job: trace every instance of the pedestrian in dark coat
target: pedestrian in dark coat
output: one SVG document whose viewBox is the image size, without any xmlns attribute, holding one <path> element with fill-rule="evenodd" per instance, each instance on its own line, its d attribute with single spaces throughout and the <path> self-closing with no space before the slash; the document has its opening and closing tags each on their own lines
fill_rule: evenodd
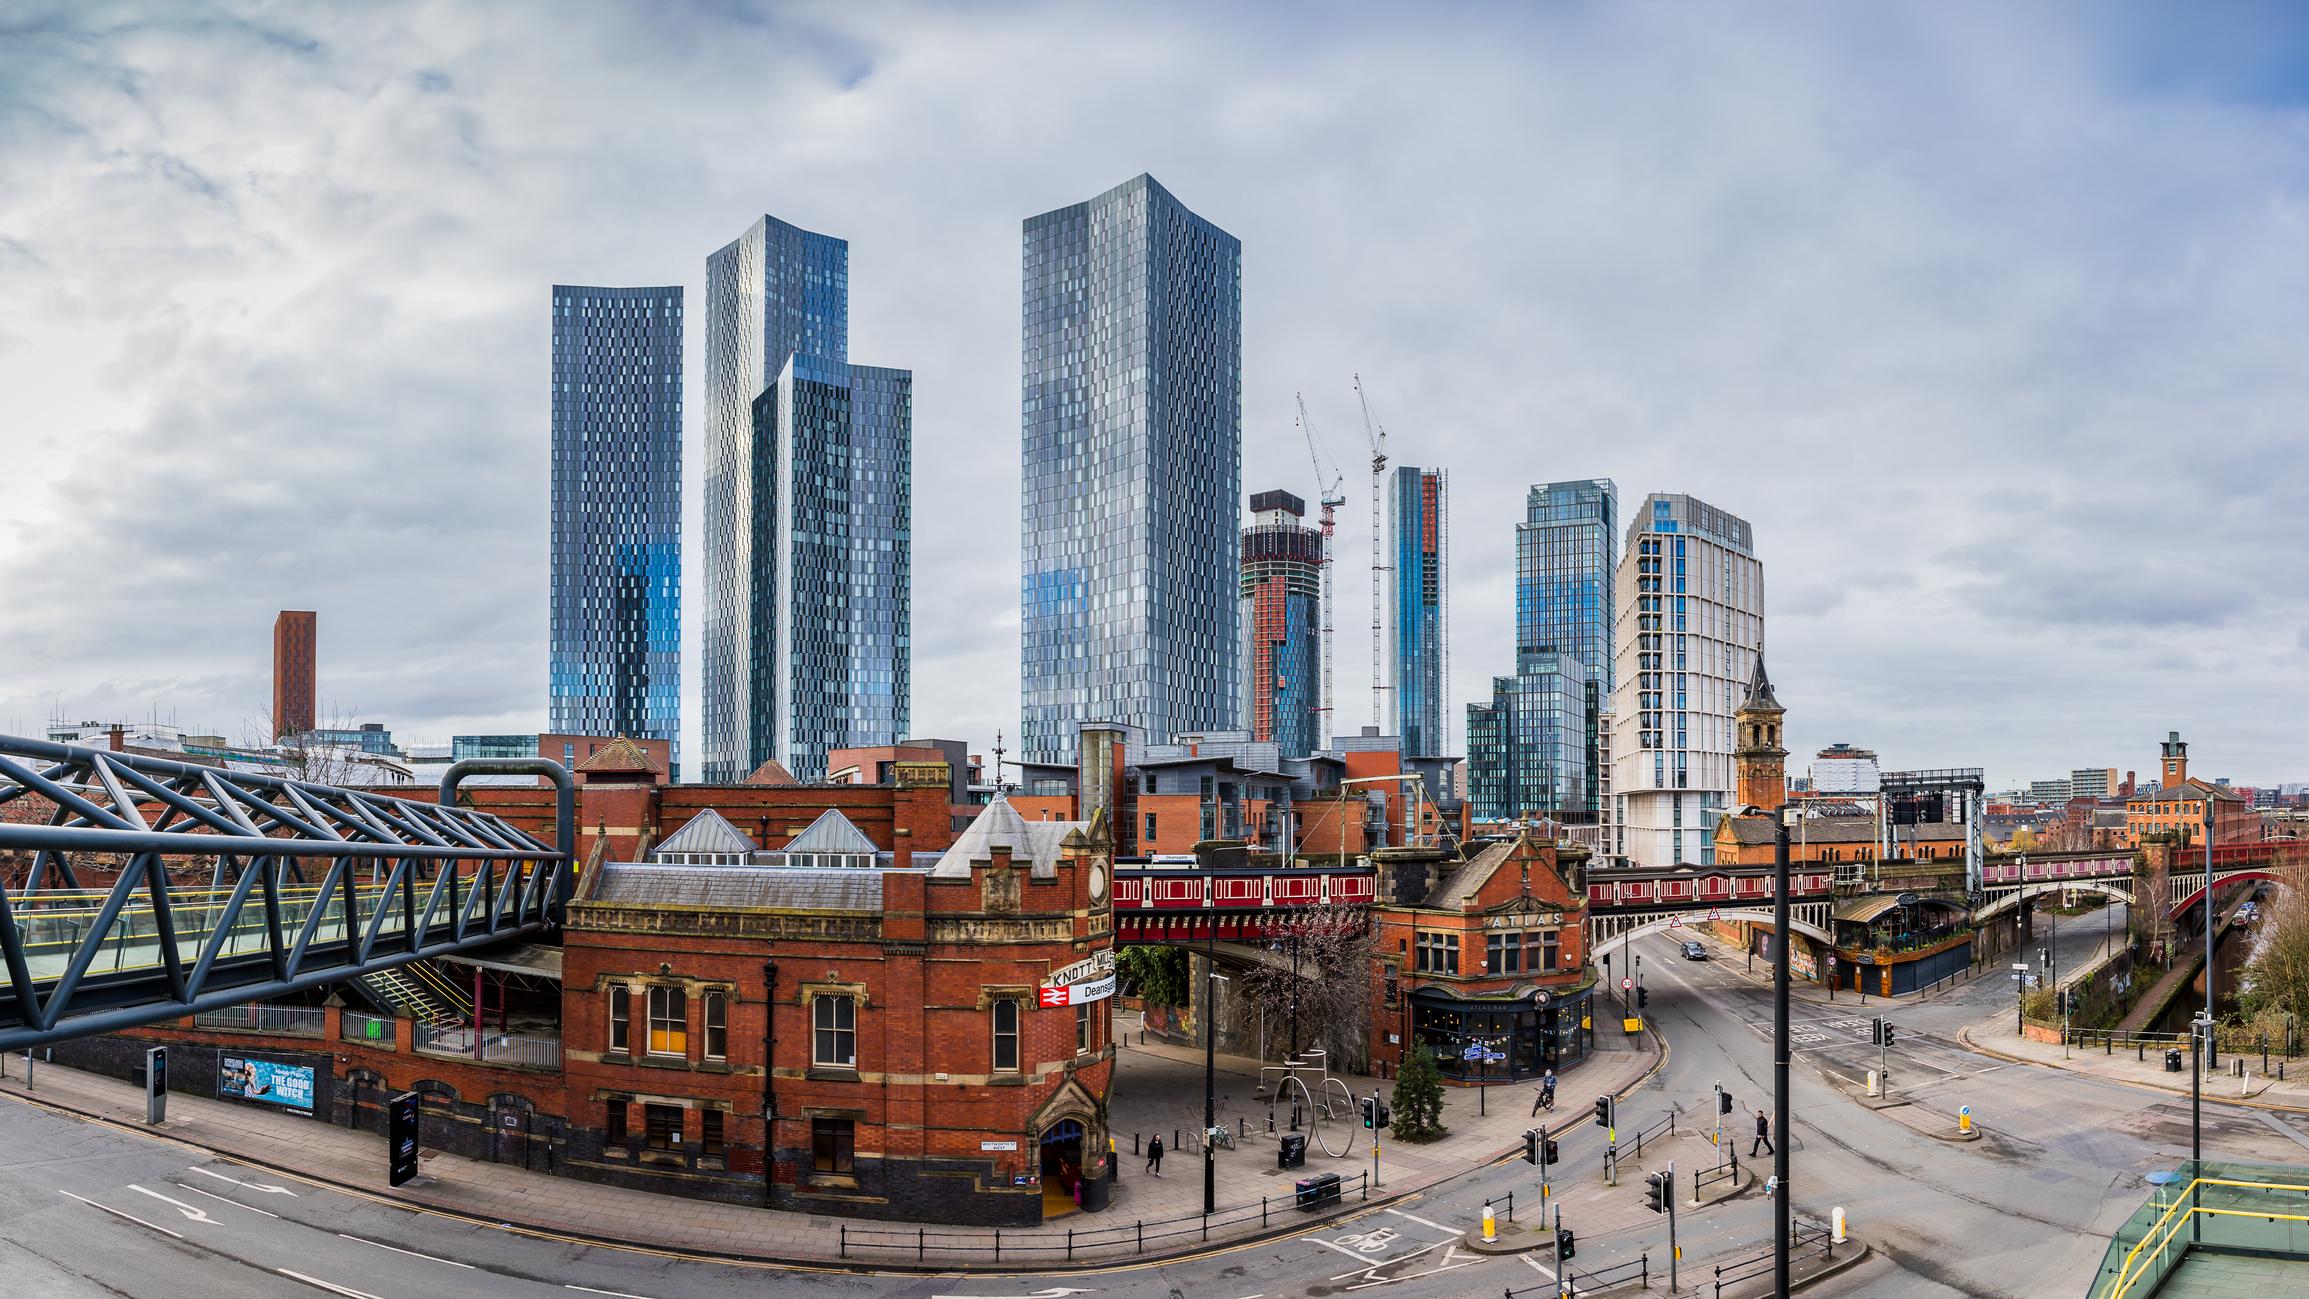
<svg viewBox="0 0 2309 1299">
<path fill-rule="evenodd" d="M 1150 1142 L 1148 1148 L 1147 1171 L 1154 1176 L 1160 1176 L 1159 1168 L 1164 1154 L 1164 1147 L 1158 1134 Z"/>
</svg>

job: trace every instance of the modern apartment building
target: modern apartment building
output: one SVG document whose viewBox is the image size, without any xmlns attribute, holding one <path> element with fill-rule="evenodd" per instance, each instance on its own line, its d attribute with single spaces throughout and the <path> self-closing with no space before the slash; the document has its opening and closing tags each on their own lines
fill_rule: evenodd
<svg viewBox="0 0 2309 1299">
<path fill-rule="evenodd" d="M 1613 680 L 1613 592 L 1618 535 L 1616 487 L 1609 479 L 1554 482 L 1529 489 L 1525 520 L 1517 525 L 1516 646 L 1514 675 L 1494 678 L 1491 702 L 1468 706 L 1469 795 L 1477 820 L 1499 821 L 1542 816 L 1559 822 L 1594 823 L 1603 811 L 1603 715 L 1610 706 Z"/>
<path fill-rule="evenodd" d="M 1243 694 L 1238 641 L 1241 363 L 1240 242 L 1188 209 L 1150 176 L 1140 175 L 1094 198 L 1026 219 L 1023 230 L 1021 684 L 1024 757 L 1030 762 L 1072 763 L 1082 722 L 1116 721 L 1156 736 L 1235 728 Z"/>
<path fill-rule="evenodd" d="M 708 259 L 706 343 L 706 611 L 702 634 L 704 779 L 731 783 L 773 759 L 804 781 L 822 777 L 831 749 L 894 743 L 908 729 L 910 688 L 911 372 L 850 364 L 847 355 L 847 243 L 766 216 Z"/>
<path fill-rule="evenodd" d="M 1712 863 L 1714 822 L 1727 810 L 1736 787 L 1734 718 L 1764 643 L 1765 580 L 1748 522 L 1688 495 L 1652 494 L 1629 519 L 1615 583 L 1615 682 L 1612 743 L 1613 841 L 1606 846 L 1607 858 L 1648 866 Z"/>
<path fill-rule="evenodd" d="M 555 731 L 663 740 L 679 755 L 683 287 L 621 288 L 555 284 L 552 289 L 552 356 L 549 653 L 549 724 Z"/>
<path fill-rule="evenodd" d="M 2111 768 L 2083 768 L 2073 770 L 2069 780 L 2072 797 L 2108 798 L 2116 796 L 2119 790 L 2120 780 L 2118 770 Z"/>
<path fill-rule="evenodd" d="M 1388 498 L 1387 663 L 1390 716 L 1380 724 L 1403 738 L 1406 753 L 1424 757 L 1448 754 L 1451 745 L 1444 721 L 1448 714 L 1448 483 L 1445 471 L 1401 465 L 1392 476 Z"/>
<path fill-rule="evenodd" d="M 276 740 L 309 732 L 317 725 L 317 615 L 314 611 L 284 610 L 277 614 L 274 630 L 273 687 L 270 738 Z"/>
<path fill-rule="evenodd" d="M 1323 661 L 1321 594 L 1324 539 L 1320 529 L 1304 526 L 1305 502 L 1287 491 L 1255 493 L 1249 500 L 1254 522 L 1241 533 L 1241 578 L 1238 623 L 1242 636 L 1244 726 L 1255 741 L 1274 742 L 1283 757 L 1304 758 L 1321 746 L 1323 729 L 1322 669 Z"/>
</svg>

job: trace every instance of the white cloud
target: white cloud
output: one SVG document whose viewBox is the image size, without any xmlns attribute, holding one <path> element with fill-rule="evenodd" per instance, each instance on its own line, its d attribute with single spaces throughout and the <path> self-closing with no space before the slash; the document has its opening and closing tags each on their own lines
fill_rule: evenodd
<svg viewBox="0 0 2309 1299">
<path fill-rule="evenodd" d="M 1018 221 L 1146 171 L 1245 242 L 1245 489 L 1314 487 L 1290 417 L 1299 389 L 1342 464 L 1362 459 L 1348 373 L 1361 369 L 1401 461 L 1453 470 L 1456 701 L 1510 667 L 1512 530 L 1529 482 L 1609 475 L 1629 508 L 1648 490 L 1691 491 L 1754 522 L 1774 595 L 1771 654 L 1797 748 L 1850 738 L 1902 765 L 1986 764 L 1998 778 L 2100 763 L 2136 767 L 2167 728 L 2239 777 L 2304 777 L 2291 728 L 2309 693 L 2263 630 L 2303 625 L 2303 338 L 2309 309 L 2302 101 L 2271 97 L 2269 44 L 2300 54 L 2299 25 L 2267 27 L 2253 50 L 2176 44 L 2152 19 L 1979 6 L 1705 15 L 1683 7 L 1449 10 L 1412 29 L 1388 12 L 1038 7 L 315 6 L 304 10 L 57 5 L 0 33 L 12 87 L 0 93 L 0 276 L 13 310 L 0 341 L 5 536 L 0 632 L 0 723 L 167 708 L 225 729 L 261 708 L 273 609 L 321 609 L 325 695 L 417 736 L 542 723 L 547 285 L 701 282 L 704 257 L 763 211 L 851 240 L 853 357 L 916 371 L 916 731 L 988 740 L 1016 724 Z M 1350 479 L 1340 542 L 1340 721 L 1362 720 L 1364 484 Z M 703 565 L 690 555 L 691 635 Z M 689 346 L 692 431 L 701 353 Z"/>
</svg>

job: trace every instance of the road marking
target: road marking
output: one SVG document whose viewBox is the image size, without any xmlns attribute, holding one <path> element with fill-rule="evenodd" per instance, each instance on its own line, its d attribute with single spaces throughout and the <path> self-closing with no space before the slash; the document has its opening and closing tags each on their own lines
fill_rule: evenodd
<svg viewBox="0 0 2309 1299">
<path fill-rule="evenodd" d="M 262 1193 L 287 1195 L 295 1198 L 297 1193 L 286 1188 L 243 1182 L 205 1168 L 193 1166 L 188 1171 L 206 1176 Z"/>
<path fill-rule="evenodd" d="M 1319 1236 L 1313 1236 L 1308 1238 L 1318 1244 L 1334 1250 L 1360 1262 L 1367 1262 L 1365 1256 L 1352 1249 L 1337 1244 Z"/>
<path fill-rule="evenodd" d="M 612 1296 L 616 1299 L 648 1299 L 648 1297 L 572 1284 L 566 1284 L 565 1288 L 583 1292 L 608 1296 Z"/>
<path fill-rule="evenodd" d="M 1527 1254 L 1517 1255 L 1531 1267 L 1552 1281 L 1557 1280 L 1557 1276 L 1553 1271 L 1537 1262 L 1535 1258 Z"/>
<path fill-rule="evenodd" d="M 194 1187 L 178 1182 L 171 1182 L 171 1184 L 189 1192 L 271 1218 L 279 1219 L 279 1215 Z"/>
<path fill-rule="evenodd" d="M 341 1238 L 371 1245 L 375 1247 L 456 1267 L 473 1270 L 475 1265 L 421 1253 L 340 1232 L 338 1234 Z"/>
<path fill-rule="evenodd" d="M 375 1296 L 305 1275 L 286 1268 L 278 1268 L 279 1273 L 309 1285 L 352 1299 L 378 1299 Z"/>
<path fill-rule="evenodd" d="M 1028 1294 L 1022 1299 L 1064 1299 L 1068 1296 L 1091 1294 L 1096 1291 L 1059 1287 L 1054 1287 Z M 927 1299 L 983 1299 L 979 1296 L 947 1295 L 934 1295 Z"/>
<path fill-rule="evenodd" d="M 128 1213 L 60 1189 L 59 1193 L 80 1202 L 133 1222 L 176 1239 L 184 1239 L 181 1234 Z"/>
<path fill-rule="evenodd" d="M 1338 1274 L 1330 1279 L 1337 1281 L 1359 1274 L 1372 1279 L 1347 1288 L 1352 1289 L 1371 1284 L 1383 1284 L 1387 1281 L 1376 1276 L 1381 1269 L 1410 1261 L 1444 1246 L 1444 1242 L 1437 1242 L 1394 1258 L 1365 1260 L 1367 1265 L 1361 1271 Z"/>
<path fill-rule="evenodd" d="M 1449 1236 L 1456 1238 L 1464 1234 L 1461 1230 L 1448 1227 L 1424 1218 L 1389 1207 L 1385 1212 L 1436 1230 L 1443 1231 Z"/>
<path fill-rule="evenodd" d="M 216 1222 L 205 1210 L 161 1194 L 136 1184 L 130 1184 L 127 1189 L 141 1193 L 177 1208 L 188 1220 L 209 1223 Z"/>
</svg>

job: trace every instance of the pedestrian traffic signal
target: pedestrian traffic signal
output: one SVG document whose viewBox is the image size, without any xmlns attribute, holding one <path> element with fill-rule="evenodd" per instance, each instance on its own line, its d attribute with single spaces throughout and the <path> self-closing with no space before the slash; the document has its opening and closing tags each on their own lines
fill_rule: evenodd
<svg viewBox="0 0 2309 1299">
<path fill-rule="evenodd" d="M 1672 1195 L 1672 1186 L 1669 1174 L 1661 1171 L 1647 1175 L 1647 1205 L 1653 1213 L 1667 1213 Z"/>
<path fill-rule="evenodd" d="M 1637 1006 L 1640 1010 L 1648 1004 L 1648 988 L 1640 986 L 1636 989 Z"/>
<path fill-rule="evenodd" d="M 1609 1129 L 1614 1126 L 1613 1120 L 1614 1102 L 1610 1095 L 1597 1096 L 1594 1104 L 1595 1126 Z"/>
<path fill-rule="evenodd" d="M 1575 1256 L 1576 1237 L 1572 1230 L 1559 1227 L 1556 1232 L 1556 1257 L 1559 1262 L 1572 1260 Z"/>
<path fill-rule="evenodd" d="M 1559 1162 L 1560 1155 L 1558 1141 L 1544 1137 L 1541 1142 L 1542 1154 L 1542 1164 L 1547 1165 L 1553 1165 Z"/>
</svg>

